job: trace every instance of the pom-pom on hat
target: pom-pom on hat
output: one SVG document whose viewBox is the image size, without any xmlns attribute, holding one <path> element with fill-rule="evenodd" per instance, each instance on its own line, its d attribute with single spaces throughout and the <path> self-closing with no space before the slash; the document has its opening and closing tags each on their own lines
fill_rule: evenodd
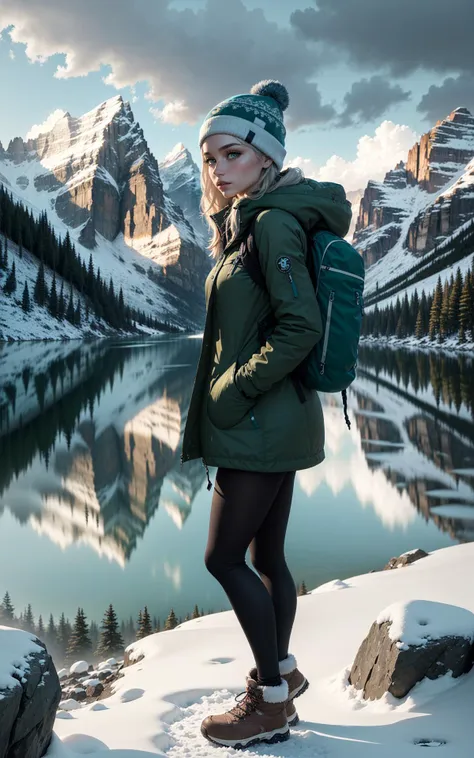
<svg viewBox="0 0 474 758">
<path fill-rule="evenodd" d="M 286 155 L 285 144 L 286 131 L 283 121 L 283 112 L 288 107 L 289 101 L 288 93 L 283 84 L 275 80 L 263 80 L 252 86 L 249 94 L 239 94 L 229 98 L 216 105 L 207 115 L 199 132 L 199 147 L 210 136 L 214 134 L 229 134 L 237 137 L 253 145 L 274 161 L 280 171 Z"/>
</svg>

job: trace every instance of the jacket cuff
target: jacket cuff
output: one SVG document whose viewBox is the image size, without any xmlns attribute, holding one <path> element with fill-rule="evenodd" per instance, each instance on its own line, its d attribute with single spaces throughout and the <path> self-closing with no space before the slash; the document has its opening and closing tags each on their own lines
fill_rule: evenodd
<svg viewBox="0 0 474 758">
<path fill-rule="evenodd" d="M 234 381 L 235 385 L 244 398 L 251 400 L 255 398 L 259 393 L 255 391 L 255 389 L 250 381 L 243 376 L 242 375 L 242 367 L 237 370 L 234 376 Z"/>
</svg>

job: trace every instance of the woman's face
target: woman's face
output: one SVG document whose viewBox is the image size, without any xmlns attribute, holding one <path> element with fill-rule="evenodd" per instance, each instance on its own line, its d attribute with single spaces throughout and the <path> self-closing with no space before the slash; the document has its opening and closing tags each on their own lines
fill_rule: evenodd
<svg viewBox="0 0 474 758">
<path fill-rule="evenodd" d="M 210 179 L 224 197 L 230 199 L 236 196 L 240 197 L 259 180 L 263 168 L 270 166 L 272 162 L 271 158 L 261 157 L 250 147 L 237 142 L 233 136 L 225 134 L 216 134 L 209 137 L 203 144 L 201 149 L 203 161 L 206 165 Z"/>
</svg>

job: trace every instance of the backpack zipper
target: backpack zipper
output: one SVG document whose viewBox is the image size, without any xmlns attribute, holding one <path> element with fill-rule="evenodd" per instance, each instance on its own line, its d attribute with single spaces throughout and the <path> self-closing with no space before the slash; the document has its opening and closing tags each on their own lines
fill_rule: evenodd
<svg viewBox="0 0 474 758">
<path fill-rule="evenodd" d="M 341 274 L 355 278 L 363 282 L 364 278 L 358 275 L 336 268 L 325 265 L 321 265 L 321 269 Z"/>
<path fill-rule="evenodd" d="M 326 357 L 328 345 L 330 326 L 332 310 L 333 306 L 333 302 L 335 298 L 335 292 L 331 291 L 329 296 L 329 300 L 327 314 L 327 319 L 325 329 L 323 348 L 321 359 L 320 368 L 320 374 L 323 375 L 325 370 Z"/>
</svg>

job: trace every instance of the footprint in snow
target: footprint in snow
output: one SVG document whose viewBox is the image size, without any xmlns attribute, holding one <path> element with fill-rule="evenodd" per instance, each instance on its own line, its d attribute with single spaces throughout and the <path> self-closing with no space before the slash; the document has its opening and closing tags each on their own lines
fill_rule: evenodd
<svg viewBox="0 0 474 758">
<path fill-rule="evenodd" d="M 296 730 L 292 730 L 290 740 L 272 745 L 264 743 L 245 750 L 236 750 L 232 748 L 220 748 L 208 742 L 202 735 L 200 729 L 202 721 L 209 715 L 221 713 L 231 709 L 235 704 L 235 696 L 227 690 L 220 690 L 208 696 L 204 696 L 190 706 L 181 708 L 181 717 L 173 721 L 166 730 L 173 744 L 166 752 L 168 758 L 302 758 L 319 758 L 327 755 L 327 751 L 321 746 L 315 747 L 314 736 L 311 730 L 305 730 L 302 721 Z"/>
</svg>

